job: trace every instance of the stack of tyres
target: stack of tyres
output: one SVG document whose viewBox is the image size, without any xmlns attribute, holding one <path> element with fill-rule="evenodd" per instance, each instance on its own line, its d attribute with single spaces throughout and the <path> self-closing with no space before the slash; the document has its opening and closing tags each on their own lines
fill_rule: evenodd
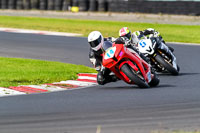
<svg viewBox="0 0 200 133">
<path fill-rule="evenodd" d="M 31 0 L 31 9 L 38 9 L 39 7 L 39 0 Z"/>
<path fill-rule="evenodd" d="M 23 0 L 23 5 L 24 9 L 28 10 L 29 9 L 31 8 L 31 1 L 29 0 Z"/>
<path fill-rule="evenodd" d="M 1 9 L 7 9 L 8 7 L 8 0 L 1 0 Z"/>
<path fill-rule="evenodd" d="M 88 5 L 89 1 L 87 0 L 79 0 L 79 10 L 82 11 L 87 11 L 88 9 Z"/>
<path fill-rule="evenodd" d="M 95 0 L 89 0 L 89 11 L 97 11 L 97 1 Z"/>
<path fill-rule="evenodd" d="M 55 0 L 48 0 L 47 2 L 48 4 L 48 8 L 47 6 L 48 10 L 54 10 L 54 6 Z"/>
<path fill-rule="evenodd" d="M 62 8 L 62 6 L 63 0 L 55 0 L 55 1 L 54 5 L 55 3 L 54 7 L 55 5 L 55 10 L 61 10 Z"/>
<path fill-rule="evenodd" d="M 72 5 L 72 0 L 63 0 L 62 10 L 69 10 L 69 9 Z"/>
<path fill-rule="evenodd" d="M 78 7 L 79 1 L 80 0 L 73 0 L 72 2 L 72 6 Z"/>
<path fill-rule="evenodd" d="M 39 3 L 40 1 L 39 5 L 39 9 L 42 10 L 46 10 L 47 8 L 47 0 L 40 0 Z"/>
<path fill-rule="evenodd" d="M 8 3 L 8 9 L 16 9 L 16 1 L 18 0 L 9 0 Z"/>
<path fill-rule="evenodd" d="M 23 9 L 23 0 L 17 0 L 16 3 L 16 9 L 20 9 L 19 10 Z"/>
<path fill-rule="evenodd" d="M 98 11 L 106 11 L 106 0 L 98 0 Z"/>
</svg>

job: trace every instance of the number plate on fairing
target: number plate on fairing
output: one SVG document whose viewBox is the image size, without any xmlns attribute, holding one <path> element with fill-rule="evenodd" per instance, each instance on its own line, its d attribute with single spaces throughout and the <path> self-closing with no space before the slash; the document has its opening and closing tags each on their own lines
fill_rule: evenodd
<svg viewBox="0 0 200 133">
<path fill-rule="evenodd" d="M 151 80 L 151 73 L 150 70 L 147 74 L 148 82 L 151 82 L 152 78 Z"/>
<path fill-rule="evenodd" d="M 106 59 L 113 58 L 116 50 L 116 47 L 112 47 L 108 49 L 107 48 L 104 59 Z"/>
<path fill-rule="evenodd" d="M 148 54 L 152 55 L 154 52 L 154 48 L 152 43 L 150 39 L 142 39 L 144 40 L 140 40 L 139 43 L 138 47 L 140 52 L 144 54 Z"/>
</svg>

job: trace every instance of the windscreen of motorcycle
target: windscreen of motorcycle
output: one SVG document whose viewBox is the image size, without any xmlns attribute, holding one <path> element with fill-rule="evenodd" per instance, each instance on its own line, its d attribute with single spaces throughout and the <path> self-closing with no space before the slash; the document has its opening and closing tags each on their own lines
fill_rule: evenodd
<svg viewBox="0 0 200 133">
<path fill-rule="evenodd" d="M 111 47 L 106 50 L 105 54 L 104 59 L 109 59 L 114 57 L 116 50 L 116 45 L 115 47 Z"/>
<path fill-rule="evenodd" d="M 109 41 L 104 41 L 103 46 L 102 47 L 105 52 L 108 48 L 112 47 L 112 43 Z"/>
</svg>

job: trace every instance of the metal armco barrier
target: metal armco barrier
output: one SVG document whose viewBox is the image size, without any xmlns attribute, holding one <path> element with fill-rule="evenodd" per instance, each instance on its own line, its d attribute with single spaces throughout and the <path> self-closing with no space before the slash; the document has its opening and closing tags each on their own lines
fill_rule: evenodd
<svg viewBox="0 0 200 133">
<path fill-rule="evenodd" d="M 27 10 L 31 9 L 46 10 L 62 10 L 67 11 L 71 9 L 71 7 L 78 7 L 80 12 L 81 11 L 93 11 L 108 12 L 106 11 L 115 12 L 134 12 L 139 13 L 137 12 L 144 13 L 160 13 L 173 14 L 200 15 L 200 1 L 196 0 L 193 1 L 189 0 L 0 0 L 0 9 L 23 9 Z"/>
</svg>

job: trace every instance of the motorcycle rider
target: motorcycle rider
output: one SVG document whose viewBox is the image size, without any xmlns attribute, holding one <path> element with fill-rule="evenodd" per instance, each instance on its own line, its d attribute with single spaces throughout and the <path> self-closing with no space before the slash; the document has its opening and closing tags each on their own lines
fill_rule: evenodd
<svg viewBox="0 0 200 133">
<path fill-rule="evenodd" d="M 94 66 L 97 71 L 98 71 L 97 78 L 97 83 L 101 85 L 103 85 L 110 82 L 114 82 L 118 80 L 118 78 L 108 69 L 102 66 L 102 56 L 103 52 L 102 47 L 104 43 L 111 43 L 112 45 L 112 41 L 115 41 L 115 43 L 122 44 L 124 44 L 127 48 L 128 46 L 130 50 L 134 50 L 134 52 L 136 52 L 134 47 L 126 44 L 125 43 L 129 41 L 125 41 L 125 38 L 121 37 L 117 39 L 112 40 L 112 38 L 103 38 L 103 35 L 98 31 L 92 31 L 88 36 L 88 42 L 90 45 L 90 47 L 89 58 L 91 62 Z"/>
<path fill-rule="evenodd" d="M 151 38 L 152 37 L 156 38 L 158 46 L 158 48 L 164 51 L 165 51 L 166 54 L 170 57 L 171 57 L 172 61 L 173 67 L 177 69 L 177 67 L 176 58 L 172 52 L 174 51 L 174 49 L 166 45 L 165 42 L 159 32 L 152 28 L 145 29 L 144 31 L 137 31 L 133 33 L 132 34 L 128 27 L 124 27 L 119 30 L 119 36 L 122 37 L 127 37 L 129 39 L 130 43 L 136 47 L 138 46 L 138 44 L 139 40 L 147 38 Z"/>
</svg>

